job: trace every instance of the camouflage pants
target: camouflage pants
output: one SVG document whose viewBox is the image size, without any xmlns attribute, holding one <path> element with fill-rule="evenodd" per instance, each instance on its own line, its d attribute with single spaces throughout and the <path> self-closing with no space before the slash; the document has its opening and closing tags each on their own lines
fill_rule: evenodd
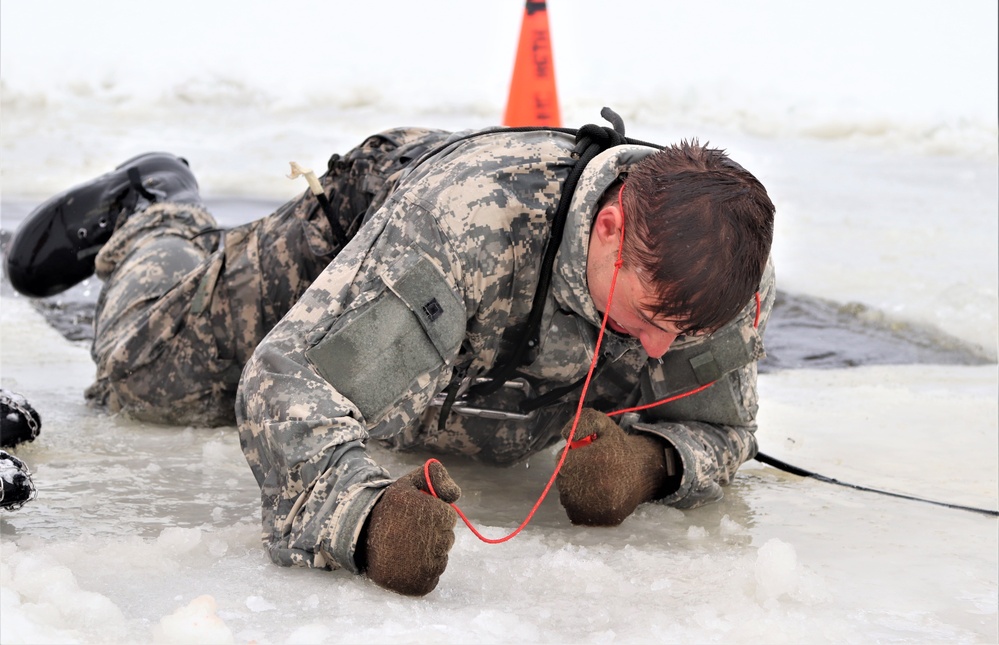
<svg viewBox="0 0 999 645">
<path fill-rule="evenodd" d="M 234 405 L 236 389 L 242 368 L 260 340 L 289 309 L 356 232 L 367 214 L 381 203 L 408 163 L 447 138 L 447 132 L 409 128 L 391 130 L 372 136 L 344 156 L 334 155 L 321 181 L 344 237 L 339 240 L 316 198 L 307 191 L 267 217 L 227 231 L 219 230 L 213 217 L 199 205 L 162 202 L 120 220 L 115 232 L 96 258 L 97 275 L 105 282 L 95 312 L 95 335 L 91 354 L 97 366 L 96 382 L 88 389 L 87 397 L 98 404 L 144 421 L 181 425 L 226 425 L 235 423 Z"/>
</svg>

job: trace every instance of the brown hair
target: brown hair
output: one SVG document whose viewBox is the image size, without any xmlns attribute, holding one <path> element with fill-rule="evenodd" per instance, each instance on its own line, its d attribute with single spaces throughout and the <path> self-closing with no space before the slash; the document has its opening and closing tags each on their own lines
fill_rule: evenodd
<svg viewBox="0 0 999 645">
<path fill-rule="evenodd" d="M 735 318 L 757 291 L 771 249 L 775 208 L 758 179 L 729 158 L 724 151 L 701 146 L 696 139 L 690 142 L 685 141 L 644 158 L 629 169 L 622 198 L 626 221 L 624 265 L 641 270 L 653 285 L 655 297 L 648 305 L 661 317 L 681 322 L 685 333 L 710 332 L 716 330 Z"/>
</svg>

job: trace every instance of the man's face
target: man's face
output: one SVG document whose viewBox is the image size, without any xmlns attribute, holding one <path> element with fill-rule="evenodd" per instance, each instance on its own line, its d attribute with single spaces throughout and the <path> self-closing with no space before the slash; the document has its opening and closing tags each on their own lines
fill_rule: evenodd
<svg viewBox="0 0 999 645">
<path fill-rule="evenodd" d="M 616 332 L 628 335 L 638 339 L 649 356 L 659 359 L 682 332 L 679 321 L 673 321 L 655 317 L 647 304 L 655 299 L 650 281 L 634 270 L 622 267 L 619 271 L 609 312 L 608 326 Z M 616 203 L 602 208 L 596 217 L 591 233 L 588 251 L 587 266 L 588 289 L 596 307 L 601 314 L 605 312 L 623 227 L 620 209 Z"/>
<path fill-rule="evenodd" d="M 646 281 L 642 280 L 639 274 L 633 270 L 622 268 L 618 274 L 608 318 L 608 327 L 616 332 L 634 337 L 640 341 L 647 354 L 652 358 L 660 358 L 682 332 L 677 322 L 656 318 L 644 303 L 650 302 L 653 295 Z M 588 279 L 590 294 L 602 315 L 607 306 L 607 301 L 613 269 L 613 261 L 609 271 L 602 269 L 590 270 L 592 263 L 588 264 Z"/>
</svg>

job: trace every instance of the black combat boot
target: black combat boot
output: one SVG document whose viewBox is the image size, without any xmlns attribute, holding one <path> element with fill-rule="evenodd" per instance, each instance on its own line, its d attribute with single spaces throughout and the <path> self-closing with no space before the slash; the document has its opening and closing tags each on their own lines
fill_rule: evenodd
<svg viewBox="0 0 999 645">
<path fill-rule="evenodd" d="M 41 426 L 41 419 L 36 410 L 20 395 L 9 390 L 0 388 L 0 447 L 7 448 L 13 447 L 20 443 L 33 441 L 39 434 Z"/>
<path fill-rule="evenodd" d="M 200 204 L 198 185 L 185 159 L 166 153 L 148 153 L 130 159 L 111 172 L 52 197 L 34 210 L 21 224 L 13 236 L 6 252 L 6 272 L 15 290 L 28 296 L 43 297 L 60 293 L 92 275 L 94 271 L 96 253 L 109 239 L 118 221 L 157 202 L 165 202 Z"/>
<path fill-rule="evenodd" d="M 16 457 L 0 449 L 0 509 L 12 511 L 17 510 L 35 497 L 35 487 L 32 481 L 30 472 L 26 464 Z"/>
</svg>

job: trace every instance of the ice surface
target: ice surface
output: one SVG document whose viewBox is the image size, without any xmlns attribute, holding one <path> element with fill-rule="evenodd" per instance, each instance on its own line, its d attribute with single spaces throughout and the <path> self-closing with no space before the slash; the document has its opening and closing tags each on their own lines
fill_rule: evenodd
<svg viewBox="0 0 999 645">
<path fill-rule="evenodd" d="M 139 424 L 85 407 L 80 393 L 94 374 L 87 350 L 62 338 L 22 299 L 6 299 L 0 317 L 0 356 L 5 386 L 29 393 L 46 420 L 40 439 L 17 451 L 34 469 L 39 498 L 20 511 L 0 518 L 0 640 L 6 643 L 69 642 L 412 642 L 868 642 L 876 640 L 987 642 L 997 636 L 997 520 L 844 489 L 747 464 L 719 504 L 687 512 L 647 504 L 617 529 L 586 529 L 570 526 L 554 497 L 546 501 L 527 530 L 504 546 L 485 545 L 460 526 L 448 569 L 435 593 L 418 600 L 397 597 L 349 574 L 285 569 L 271 564 L 260 546 L 256 486 L 243 459 L 234 429 L 170 428 Z M 761 376 L 761 445 L 775 456 L 836 477 L 943 500 L 997 507 L 997 378 L 995 366 L 887 366 L 846 370 L 784 371 Z M 506 534 L 522 519 L 554 467 L 554 455 L 547 452 L 516 468 L 494 469 L 451 458 L 444 461 L 465 492 L 459 505 L 490 537 Z M 374 451 L 398 475 L 420 464 L 418 457 Z"/>
<path fill-rule="evenodd" d="M 118 642 L 574 642 L 996 642 L 999 638 L 999 524 L 996 519 L 845 489 L 747 463 L 719 504 L 687 512 L 648 504 L 615 530 L 571 527 L 554 497 L 545 501 L 532 524 L 509 544 L 486 546 L 461 527 L 439 589 L 421 600 L 397 597 L 356 576 L 274 567 L 259 544 L 258 492 L 232 429 L 170 428 L 132 422 L 88 408 L 81 397 L 94 372 L 85 344 L 66 341 L 23 299 L 4 292 L 0 309 L 0 381 L 25 396 L 44 418 L 41 437 L 16 452 L 32 468 L 39 497 L 16 513 L 0 514 L 0 641 L 7 643 Z M 874 365 L 852 369 L 778 371 L 761 376 L 760 441 L 765 452 L 828 476 L 945 501 L 999 508 L 999 377 L 995 363 L 999 312 L 999 174 L 997 170 L 997 5 L 983 0 L 963 2 L 718 3 L 549 1 L 564 124 L 593 122 L 605 103 L 621 112 L 633 137 L 662 142 L 695 136 L 726 148 L 766 184 L 778 207 L 775 259 L 782 288 L 838 301 L 863 315 L 952 333 L 977 346 L 991 365 Z M 409 123 L 455 129 L 495 124 L 502 114 L 522 2 L 356 3 L 242 3 L 236 20 L 228 4 L 177 0 L 140 24 L 132 2 L 36 2 L 0 4 L 0 187 L 6 224 L 9 200 L 36 201 L 147 149 L 168 149 L 190 158 L 205 193 L 230 210 L 290 197 L 305 187 L 284 179 L 290 159 L 315 168 L 379 128 Z M 491 537 L 517 526 L 544 485 L 556 460 L 547 452 L 513 469 L 492 469 L 455 459 L 443 460 L 463 489 L 460 506 Z M 375 451 L 395 475 L 419 465 L 419 458 Z"/>
</svg>

